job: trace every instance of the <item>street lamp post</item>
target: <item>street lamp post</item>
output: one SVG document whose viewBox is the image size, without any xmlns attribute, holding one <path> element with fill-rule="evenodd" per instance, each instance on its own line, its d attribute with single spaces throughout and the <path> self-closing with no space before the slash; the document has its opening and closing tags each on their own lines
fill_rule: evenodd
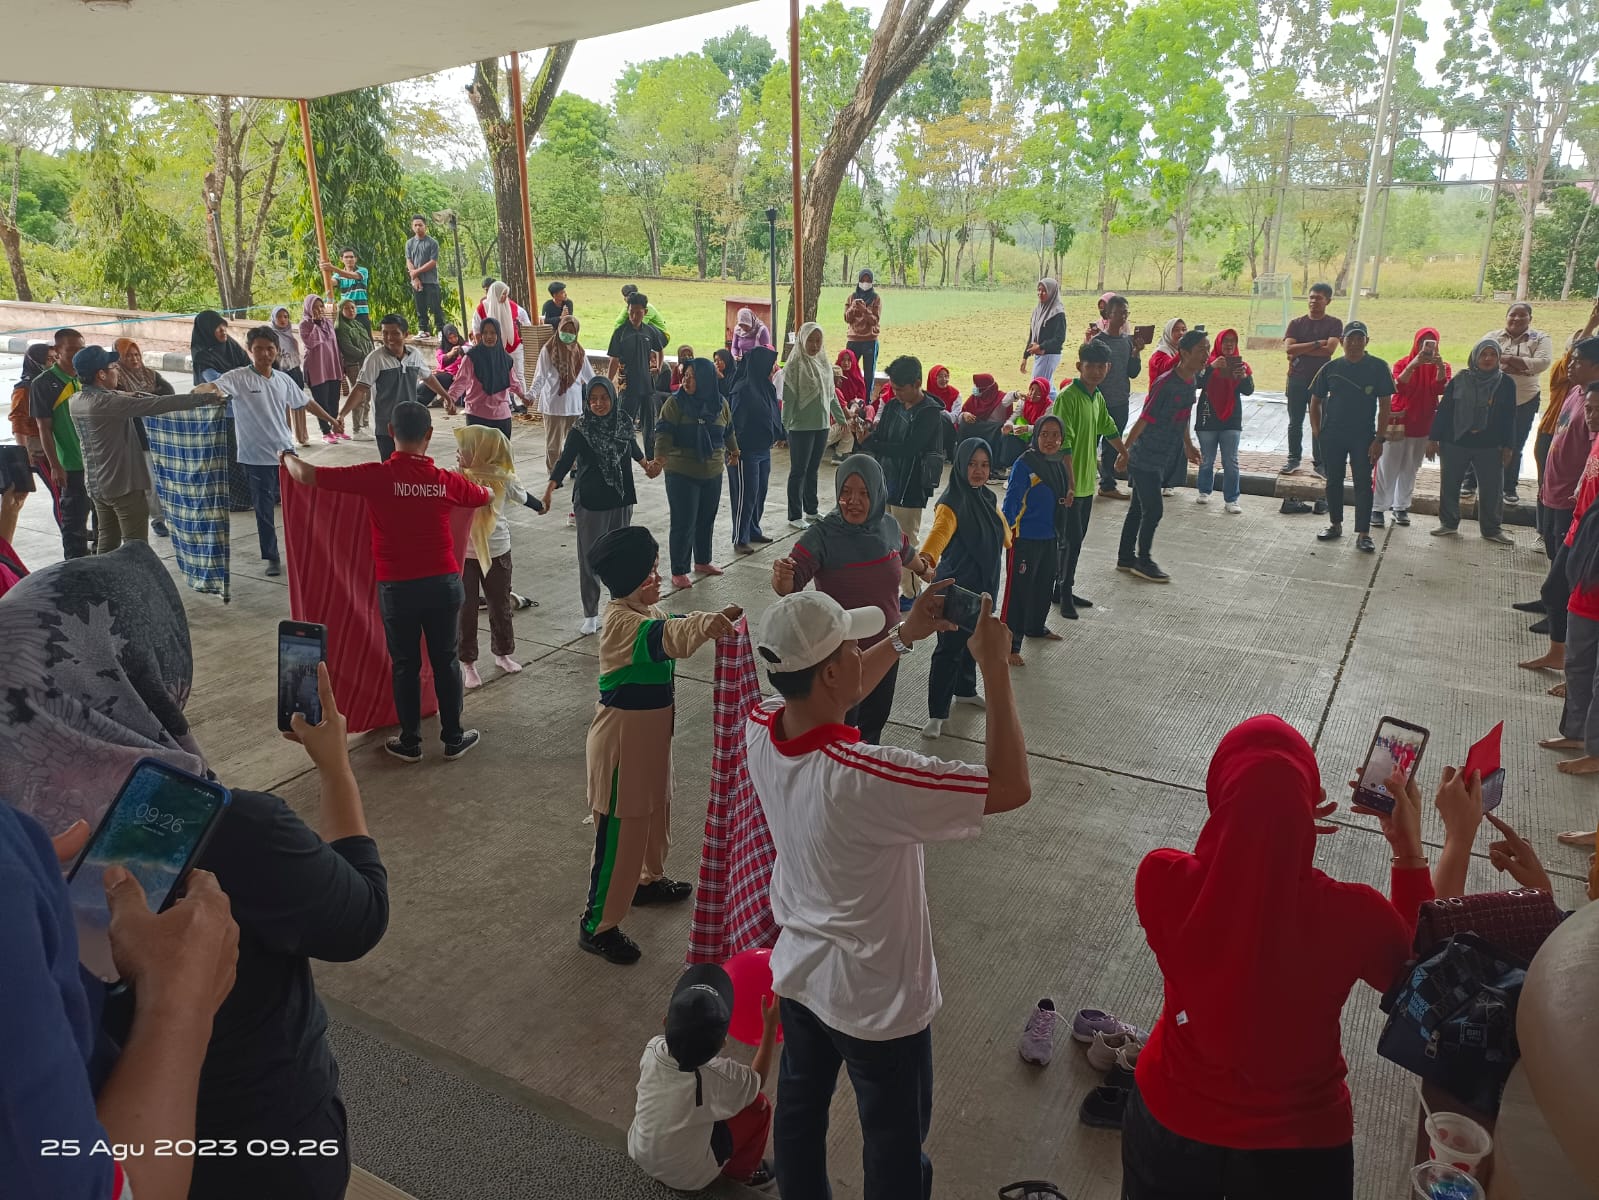
<svg viewBox="0 0 1599 1200">
<path fill-rule="evenodd" d="M 770 320 L 772 328 L 776 328 L 778 323 L 777 310 L 777 286 L 778 280 L 777 269 L 776 228 L 777 209 L 769 206 L 765 211 L 769 226 L 770 287 L 771 309 Z"/>
</svg>

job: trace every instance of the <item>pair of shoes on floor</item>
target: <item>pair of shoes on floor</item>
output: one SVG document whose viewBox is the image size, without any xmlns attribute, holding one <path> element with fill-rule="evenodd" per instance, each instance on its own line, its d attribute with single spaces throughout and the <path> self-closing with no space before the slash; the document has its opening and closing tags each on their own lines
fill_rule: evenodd
<svg viewBox="0 0 1599 1200">
<path fill-rule="evenodd" d="M 1073 1019 L 1072 1028 L 1072 1039 L 1087 1046 L 1092 1044 L 1096 1034 L 1114 1035 L 1118 1034 L 1132 1037 L 1141 1042 L 1148 1040 L 1148 1032 L 1140 1027 L 1121 1020 L 1111 1013 L 1095 1009 L 1078 1010 Z"/>
<path fill-rule="evenodd" d="M 394 737 L 387 740 L 384 744 L 385 751 L 392 756 L 409 764 L 421 763 L 423 757 L 421 743 L 409 743 L 400 737 Z M 481 734 L 476 730 L 465 730 L 457 741 L 445 743 L 444 758 L 448 761 L 455 761 L 470 752 L 481 740 Z"/>
</svg>

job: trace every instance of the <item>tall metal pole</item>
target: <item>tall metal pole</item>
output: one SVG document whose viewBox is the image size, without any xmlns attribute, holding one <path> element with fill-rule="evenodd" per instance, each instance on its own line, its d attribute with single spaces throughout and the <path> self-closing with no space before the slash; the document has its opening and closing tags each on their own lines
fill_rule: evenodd
<svg viewBox="0 0 1599 1200">
<path fill-rule="evenodd" d="M 776 233 L 775 224 L 778 210 L 774 207 L 767 207 L 766 214 L 769 224 L 769 240 L 771 319 L 772 324 L 776 326 L 777 298 L 777 285 L 778 277 L 777 268 Z"/>
<path fill-rule="evenodd" d="M 798 332 L 805 319 L 804 281 L 802 264 L 803 250 L 802 221 L 802 169 L 800 127 L 800 15 L 799 0 L 789 0 L 790 20 L 789 43 L 791 127 L 791 168 L 793 203 L 794 293 L 793 329 L 797 340 Z"/>
<path fill-rule="evenodd" d="M 1273 223 L 1267 273 L 1277 273 L 1281 231 L 1284 223 L 1286 210 L 1286 194 L 1288 185 L 1289 165 L 1293 146 L 1295 118 L 1291 112 L 1287 118 L 1286 138 L 1283 154 L 1283 159 Z"/>
<path fill-rule="evenodd" d="M 458 215 L 452 211 L 449 220 L 454 242 L 455 264 L 458 287 L 459 299 L 462 306 L 463 322 L 461 329 L 464 336 L 470 332 L 471 325 L 467 294 L 465 288 L 458 219 Z"/>
<path fill-rule="evenodd" d="M 512 119 L 515 136 L 521 197 L 521 215 L 528 288 L 527 302 L 531 309 L 536 291 L 536 276 L 531 209 L 531 198 L 527 166 L 527 149 L 520 60 L 520 53 L 513 52 L 510 59 L 510 77 L 512 97 Z"/>
<path fill-rule="evenodd" d="M 1475 295 L 1480 299 L 1484 293 L 1486 272 L 1491 251 L 1492 240 L 1497 212 L 1497 201 L 1502 184 L 1513 130 L 1514 108 L 1507 111 L 1500 151 L 1496 159 L 1496 173 L 1490 198 L 1488 219 L 1483 244 Z"/>
<path fill-rule="evenodd" d="M 1357 317 L 1363 271 L 1366 241 L 1376 197 L 1383 131 L 1386 127 L 1393 81 L 1402 31 L 1402 26 L 1407 0 L 1397 0 L 1390 35 L 1390 41 L 1380 97 L 1377 118 L 1373 128 L 1373 142 L 1368 167 L 1368 175 L 1356 247 L 1354 276 L 1351 288 L 1348 320 L 1352 322 Z"/>
<path fill-rule="evenodd" d="M 329 263 L 330 259 L 320 196 L 315 154 L 310 129 L 309 103 L 302 98 L 298 103 L 308 184 L 311 196 L 314 224 L 320 263 Z M 323 294 L 330 304 L 337 298 L 331 268 L 324 267 L 322 271 L 324 286 Z"/>
<path fill-rule="evenodd" d="M 1374 297 L 1379 296 L 1379 278 L 1385 240 L 1386 225 L 1393 188 L 1393 171 L 1399 131 L 1398 112 L 1396 108 L 1393 113 L 1393 127 L 1390 131 L 1388 149 L 1384 159 L 1383 173 L 1379 199 L 1380 205 L 1378 212 L 1371 281 L 1371 289 Z"/>
</svg>

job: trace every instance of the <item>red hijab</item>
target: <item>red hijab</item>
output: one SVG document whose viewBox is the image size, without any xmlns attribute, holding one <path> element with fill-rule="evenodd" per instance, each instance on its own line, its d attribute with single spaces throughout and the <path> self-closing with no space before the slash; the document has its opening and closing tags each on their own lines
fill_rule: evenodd
<svg viewBox="0 0 1599 1200">
<path fill-rule="evenodd" d="M 1443 385 L 1451 378 L 1451 369 L 1447 363 L 1419 365 L 1408 380 L 1397 382 L 1405 369 L 1420 353 L 1422 342 L 1430 339 L 1441 344 L 1439 330 L 1425 326 L 1415 334 L 1411 352 L 1393 363 L 1393 372 L 1396 382 L 1396 411 L 1404 411 L 1412 400 L 1431 400 L 1440 397 Z"/>
<path fill-rule="evenodd" d="M 990 374 L 975 374 L 973 380 L 975 389 L 972 395 L 966 399 L 962 407 L 963 414 L 970 414 L 978 421 L 989 421 L 998 419 L 998 414 L 1003 402 L 1004 394 L 994 376 Z"/>
<path fill-rule="evenodd" d="M 836 363 L 842 370 L 842 376 L 837 389 L 840 394 L 841 402 L 844 406 L 867 399 L 866 383 L 855 353 L 847 348 L 840 351 L 836 358 Z"/>
<path fill-rule="evenodd" d="M 1237 405 L 1239 380 L 1223 377 L 1218 370 L 1213 369 L 1208 375 L 1205 390 L 1206 398 L 1217 419 L 1224 422 L 1230 419 Z M 1216 339 L 1208 363 L 1213 367 L 1220 358 L 1224 357 L 1222 347 L 1229 334 L 1233 339 L 1235 356 L 1239 353 L 1237 331 L 1229 328 L 1221 330 Z M 1246 372 L 1250 373 L 1246 362 Z"/>
<path fill-rule="evenodd" d="M 1023 422 L 1030 427 L 1050 411 L 1053 406 L 1050 381 L 1041 377 L 1035 377 L 1031 383 L 1023 406 L 1022 415 Z"/>
<path fill-rule="evenodd" d="M 941 387 L 934 383 L 940 372 L 948 373 L 947 368 L 941 365 L 935 365 L 929 373 L 924 391 L 929 395 L 940 401 L 947 412 L 953 412 L 961 397 L 959 389 L 951 383 L 947 382 Z"/>
</svg>

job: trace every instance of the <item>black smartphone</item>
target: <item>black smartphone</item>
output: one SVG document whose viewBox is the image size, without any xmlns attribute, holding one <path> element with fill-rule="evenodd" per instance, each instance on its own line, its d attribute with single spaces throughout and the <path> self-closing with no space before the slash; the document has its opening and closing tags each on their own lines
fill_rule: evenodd
<svg viewBox="0 0 1599 1200">
<path fill-rule="evenodd" d="M 139 880 L 152 911 L 161 912 L 175 900 L 188 873 L 230 801 L 230 793 L 220 785 L 148 757 L 138 761 L 68 876 L 68 893 L 75 916 L 81 965 L 105 982 L 115 982 L 119 976 L 112 957 L 108 934 L 110 915 L 103 884 L 104 871 L 111 866 L 123 866 Z"/>
<path fill-rule="evenodd" d="M 1139 325 L 1134 327 L 1134 336 L 1147 342 L 1152 341 L 1155 333 L 1155 327 L 1152 323 L 1148 325 Z"/>
<path fill-rule="evenodd" d="M 1207 327 L 1203 324 L 1199 324 L 1192 327 L 1192 332 L 1198 332 L 1202 334 L 1207 334 Z"/>
<path fill-rule="evenodd" d="M 1485 814 L 1496 809 L 1502 802 L 1506 771 L 1502 767 L 1483 777 L 1481 794 L 1482 810 Z"/>
<path fill-rule="evenodd" d="M 311 725 L 320 724 L 323 718 L 320 702 L 317 667 L 326 657 L 326 626 L 318 623 L 283 621 L 278 626 L 277 722 L 281 732 L 291 729 L 291 715 L 299 711 Z"/>
<path fill-rule="evenodd" d="M 974 631 L 981 612 L 982 598 L 980 594 L 955 584 L 943 592 L 943 617 L 952 622 L 960 629 L 969 633 Z"/>
<path fill-rule="evenodd" d="M 1392 813 L 1396 802 L 1388 790 L 1387 781 L 1397 767 L 1408 781 L 1414 777 L 1430 734 L 1426 728 L 1386 715 L 1380 720 L 1357 780 L 1353 803 L 1384 813 Z"/>
<path fill-rule="evenodd" d="M 26 447 L 18 445 L 0 445 L 0 492 L 15 490 L 27 494 L 36 490 L 29 452 Z"/>
</svg>

